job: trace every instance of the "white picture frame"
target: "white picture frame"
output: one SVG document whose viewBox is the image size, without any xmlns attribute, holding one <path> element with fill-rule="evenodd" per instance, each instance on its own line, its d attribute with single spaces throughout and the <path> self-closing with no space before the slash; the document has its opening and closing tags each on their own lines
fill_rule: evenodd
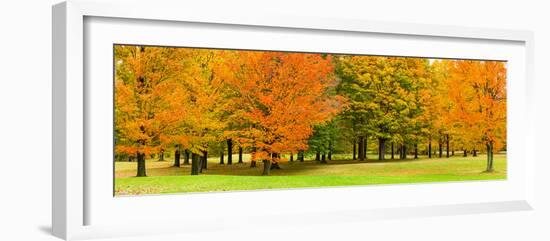
<svg viewBox="0 0 550 241">
<path fill-rule="evenodd" d="M 529 120 L 533 113 L 529 108 L 533 69 L 533 33 L 528 31 L 488 29 L 403 23 L 377 22 L 359 20 L 306 18 L 287 16 L 276 16 L 210 15 L 204 10 L 187 8 L 183 2 L 167 0 L 158 1 L 128 2 L 119 0 L 103 1 L 72 0 L 53 6 L 52 18 L 53 34 L 53 166 L 52 223 L 54 235 L 67 240 L 111 236 L 149 234 L 173 232 L 173 227 L 149 225 L 162 220 L 166 223 L 174 221 L 180 224 L 179 232 L 194 232 L 202 230 L 201 226 L 208 222 L 211 228 L 227 227 L 228 220 L 236 223 L 250 220 L 262 224 L 312 222 L 341 222 L 353 220 L 360 220 L 523 210 L 533 209 L 535 159 L 533 153 L 535 138 Z M 461 56 L 467 58 L 488 57 L 511 61 L 518 71 L 514 75 L 510 92 L 514 99 L 507 112 L 514 114 L 509 119 L 509 130 L 515 145 L 508 158 L 516 163 L 509 166 L 518 172 L 504 182 L 480 182 L 409 185 L 302 189 L 294 190 L 239 192 L 204 194 L 153 196 L 117 199 L 116 203 L 106 199 L 112 198 L 101 194 L 102 184 L 91 185 L 89 178 L 96 180 L 93 175 L 86 175 L 88 170 L 101 167 L 88 159 L 90 145 L 85 140 L 90 133 L 89 124 L 101 122 L 90 117 L 96 98 L 87 90 L 96 87 L 86 84 L 86 68 L 96 68 L 94 60 L 86 59 L 90 53 L 85 42 L 91 40 L 112 42 L 121 40 L 104 32 L 100 24 L 111 24 L 120 30 L 129 29 L 128 25 L 112 23 L 110 20 L 141 25 L 149 31 L 156 31 L 164 25 L 178 26 L 199 25 L 199 31 L 208 31 L 208 26 L 214 26 L 228 32 L 251 28 L 250 34 L 261 39 L 263 35 L 258 33 L 281 35 L 291 32 L 307 35 L 310 31 L 320 38 L 350 34 L 383 36 L 414 41 L 449 41 L 448 45 L 477 42 Z M 194 205 L 214 203 L 221 199 L 229 205 L 239 205 L 246 200 L 252 200 L 256 203 L 280 199 L 282 194 L 304 200 L 334 196 L 332 202 L 360 198 L 347 204 L 346 208 L 321 210 L 320 206 L 312 205 L 308 209 L 251 213 L 237 213 L 229 210 L 217 209 L 208 214 L 181 209 L 189 215 L 184 218 L 176 211 L 171 215 L 161 217 L 154 214 L 159 211 L 150 206 L 175 206 L 183 199 Z M 131 221 L 134 217 L 120 218 L 130 210 L 122 210 L 129 205 L 141 205 L 148 218 L 142 229 Z M 429 199 L 437 199 L 436 190 L 444 193 L 446 189 L 457 191 L 457 196 L 450 195 L 440 200 L 420 200 L 383 202 L 383 197 L 424 196 Z M 291 50 L 307 47 L 290 47 L 283 42 L 277 44 L 258 41 L 264 43 L 247 48 L 265 48 Z M 497 190 L 493 198 L 477 197 L 457 197 L 464 193 L 482 193 L 492 189 Z M 148 39 L 137 34 L 128 37 L 127 41 L 143 41 L 139 44 L 159 44 L 158 39 Z M 382 198 L 370 202 L 369 208 L 362 208 L 359 202 L 364 195 L 375 195 Z M 498 53 L 495 43 L 512 46 L 502 53 Z M 414 48 L 407 48 L 408 53 L 396 52 L 393 55 L 417 55 Z M 92 29 L 86 29 L 86 24 L 98 24 L 93 19 L 107 19 Z M 167 39 L 160 45 L 180 44 L 174 36 L 174 43 Z M 211 42 L 205 47 L 215 47 L 221 43 Z M 105 38 L 86 38 L 97 33 Z M 99 217 L 97 223 L 89 217 L 95 215 Z M 454 56 L 460 53 L 449 51 L 447 55 Z M 388 48 L 380 53 L 393 54 Z M 106 220 L 109 214 L 113 215 L 111 223 Z M 229 44 L 216 47 L 235 47 Z M 319 45 L 310 48 L 324 48 Z M 304 36 L 304 41 L 312 36 Z M 447 48 L 442 44 L 441 50 Z M 287 204 L 281 201 L 283 207 Z"/>
</svg>

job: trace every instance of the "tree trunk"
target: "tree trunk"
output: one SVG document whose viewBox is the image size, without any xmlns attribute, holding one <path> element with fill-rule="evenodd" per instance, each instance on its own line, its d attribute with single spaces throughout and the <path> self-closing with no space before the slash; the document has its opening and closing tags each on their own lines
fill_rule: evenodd
<svg viewBox="0 0 550 241">
<path fill-rule="evenodd" d="M 447 133 L 446 138 L 446 158 L 449 158 L 450 156 L 450 151 L 449 140 L 449 136 Z"/>
<path fill-rule="evenodd" d="M 405 144 L 401 144 L 401 151 L 400 160 L 401 158 L 403 160 L 407 158 L 407 153 L 406 146 Z"/>
<path fill-rule="evenodd" d="M 176 167 L 180 167 L 180 151 L 178 147 L 175 151 L 174 158 L 174 166 Z"/>
<path fill-rule="evenodd" d="M 223 165 L 224 163 L 224 152 L 222 148 L 222 151 L 220 153 L 220 163 L 218 163 Z"/>
<path fill-rule="evenodd" d="M 418 145 L 416 142 L 414 145 L 414 159 L 418 159 Z"/>
<path fill-rule="evenodd" d="M 190 159 L 190 155 L 189 150 L 185 149 L 184 152 L 184 165 L 188 165 L 190 164 L 189 159 Z"/>
<path fill-rule="evenodd" d="M 320 157 L 320 151 L 318 151 L 317 150 L 316 155 L 315 161 L 320 161 L 321 160 Z"/>
<path fill-rule="evenodd" d="M 391 146 L 391 158 L 393 161 L 394 157 L 394 144 L 392 141 Z"/>
<path fill-rule="evenodd" d="M 364 149 L 363 150 L 364 137 L 360 136 L 362 137 L 359 137 L 358 150 L 358 157 L 360 161 L 363 161 L 364 159 L 363 151 Z"/>
<path fill-rule="evenodd" d="M 256 161 L 252 160 L 251 163 L 250 168 L 252 168 L 256 167 Z"/>
<path fill-rule="evenodd" d="M 239 146 L 238 155 L 238 163 L 243 163 L 243 157 L 242 159 L 243 154 L 243 150 L 242 147 Z"/>
<path fill-rule="evenodd" d="M 368 139 L 366 135 L 364 138 L 363 148 L 363 152 L 364 158 L 363 160 L 367 160 L 368 158 Z"/>
<path fill-rule="evenodd" d="M 227 164 L 230 165 L 232 164 L 232 156 L 233 144 L 232 139 L 228 139 L 227 142 L 228 157 L 227 158 Z"/>
<path fill-rule="evenodd" d="M 494 143 L 490 142 L 486 144 L 487 148 L 487 167 L 486 171 L 488 172 L 492 172 L 493 170 L 493 144 Z"/>
<path fill-rule="evenodd" d="M 463 151 L 463 157 L 467 157 L 467 151 L 465 148 Z"/>
<path fill-rule="evenodd" d="M 356 148 L 356 141 L 354 138 L 353 143 L 353 160 L 354 160 L 358 159 L 356 157 L 357 146 Z"/>
<path fill-rule="evenodd" d="M 325 163 L 323 164 L 327 163 L 326 158 L 325 152 L 323 152 L 321 158 L 321 163 Z"/>
<path fill-rule="evenodd" d="M 386 144 L 386 139 L 384 138 L 378 138 L 379 142 L 378 155 L 378 160 L 385 160 Z"/>
<path fill-rule="evenodd" d="M 430 137 L 429 141 L 428 150 L 428 158 L 432 158 L 432 142 Z"/>
<path fill-rule="evenodd" d="M 139 153 L 138 151 L 137 156 L 137 177 L 146 177 L 146 171 L 145 154 L 143 153 Z"/>
<path fill-rule="evenodd" d="M 199 175 L 200 163 L 199 156 L 196 154 L 195 153 L 191 153 L 191 175 Z"/>
<path fill-rule="evenodd" d="M 440 140 L 438 144 L 439 144 L 439 158 L 442 158 L 442 141 Z"/>
<path fill-rule="evenodd" d="M 269 160 L 264 160 L 262 161 L 264 165 L 262 174 L 264 176 L 269 176 L 269 175 L 271 168 L 271 161 Z"/>
<path fill-rule="evenodd" d="M 201 165 L 202 168 L 207 169 L 207 167 L 208 161 L 207 163 L 208 157 L 208 152 L 206 151 L 202 151 L 203 155 L 203 157 Z"/>
<path fill-rule="evenodd" d="M 477 157 L 477 150 L 475 149 L 474 148 L 472 153 L 473 157 Z"/>
<path fill-rule="evenodd" d="M 290 162 L 293 162 L 294 160 L 294 156 L 292 152 L 290 154 Z"/>
<path fill-rule="evenodd" d="M 298 157 L 300 162 L 304 162 L 304 151 L 299 151 L 299 154 L 298 152 L 299 157 Z"/>
<path fill-rule="evenodd" d="M 164 161 L 164 150 L 161 150 L 159 154 L 159 161 Z"/>
</svg>

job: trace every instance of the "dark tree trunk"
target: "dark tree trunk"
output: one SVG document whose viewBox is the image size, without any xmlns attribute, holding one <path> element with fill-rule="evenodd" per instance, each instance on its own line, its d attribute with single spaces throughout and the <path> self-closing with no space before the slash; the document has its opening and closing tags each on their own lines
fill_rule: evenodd
<svg viewBox="0 0 550 241">
<path fill-rule="evenodd" d="M 159 154 L 159 161 L 164 161 L 164 150 L 161 150 Z"/>
<path fill-rule="evenodd" d="M 317 150 L 316 155 L 315 161 L 320 161 L 321 160 L 320 155 L 320 151 L 318 151 Z"/>
<path fill-rule="evenodd" d="M 184 152 L 184 165 L 188 165 L 190 164 L 189 159 L 190 161 L 190 155 L 189 150 L 185 149 Z"/>
<path fill-rule="evenodd" d="M 475 149 L 474 148 L 472 153 L 473 157 L 477 157 L 477 150 Z"/>
<path fill-rule="evenodd" d="M 256 161 L 252 160 L 251 163 L 250 167 L 252 168 L 256 167 Z"/>
<path fill-rule="evenodd" d="M 199 175 L 200 163 L 199 155 L 195 154 L 196 153 L 191 153 L 191 175 Z"/>
<path fill-rule="evenodd" d="M 363 153 L 364 157 L 363 160 L 367 160 L 368 158 L 368 139 L 366 135 L 364 138 L 363 149 Z"/>
<path fill-rule="evenodd" d="M 446 138 L 446 158 L 449 158 L 450 156 L 450 151 L 449 140 L 449 136 L 447 133 Z"/>
<path fill-rule="evenodd" d="M 454 156 L 455 155 L 455 151 L 454 146 L 452 149 L 451 156 Z"/>
<path fill-rule="evenodd" d="M 294 161 L 294 157 L 293 153 L 290 153 L 290 162 L 293 162 Z"/>
<path fill-rule="evenodd" d="M 432 142 L 430 137 L 429 141 L 428 150 L 428 158 L 432 158 Z"/>
<path fill-rule="evenodd" d="M 208 152 L 206 151 L 202 151 L 203 155 L 201 166 L 201 168 L 206 169 L 207 169 L 207 167 L 208 161 L 207 163 L 208 157 Z"/>
<path fill-rule="evenodd" d="M 145 154 L 143 153 L 139 153 L 138 151 L 137 156 L 137 177 L 145 177 L 146 175 L 146 171 Z"/>
<path fill-rule="evenodd" d="M 222 148 L 222 151 L 220 153 L 220 163 L 218 163 L 223 165 L 224 163 L 224 152 Z"/>
<path fill-rule="evenodd" d="M 353 143 L 353 160 L 354 160 L 358 159 L 356 157 L 357 150 L 356 141 L 354 138 Z"/>
<path fill-rule="evenodd" d="M 463 157 L 467 157 L 467 153 L 468 153 L 466 149 L 464 149 L 463 152 Z"/>
<path fill-rule="evenodd" d="M 242 147 L 239 147 L 238 154 L 238 163 L 243 163 L 243 156 L 242 158 L 243 154 L 243 150 Z"/>
<path fill-rule="evenodd" d="M 401 154 L 400 158 L 402 159 L 406 159 L 407 157 L 407 149 L 405 144 L 401 144 Z"/>
<path fill-rule="evenodd" d="M 443 153 L 442 148 L 442 141 L 440 140 L 438 144 L 439 144 L 439 158 L 442 158 L 442 151 Z"/>
<path fill-rule="evenodd" d="M 416 142 L 414 145 L 414 159 L 418 159 L 418 145 Z"/>
<path fill-rule="evenodd" d="M 364 159 L 363 151 L 364 137 L 360 136 L 362 137 L 359 137 L 358 150 L 358 157 L 360 161 L 363 161 Z"/>
<path fill-rule="evenodd" d="M 304 151 L 299 151 L 299 154 L 298 152 L 299 157 L 298 157 L 300 162 L 304 162 Z"/>
<path fill-rule="evenodd" d="M 233 148 L 233 144 L 232 139 L 228 139 L 227 142 L 228 157 L 227 158 L 227 164 L 230 165 L 232 164 L 232 157 L 233 151 L 232 153 Z"/>
<path fill-rule="evenodd" d="M 384 138 L 380 138 L 378 139 L 379 141 L 378 156 L 378 160 L 385 160 L 386 144 L 386 139 Z"/>
<path fill-rule="evenodd" d="M 493 170 L 493 144 L 492 142 L 488 142 L 490 143 L 486 144 L 487 148 L 487 167 L 486 171 L 488 172 L 492 172 Z"/>
<path fill-rule="evenodd" d="M 327 163 L 326 158 L 326 156 L 324 152 L 323 151 L 321 158 L 321 163 Z"/>
<path fill-rule="evenodd" d="M 392 141 L 391 146 L 391 158 L 393 161 L 394 157 L 394 152 L 395 154 L 394 149 L 394 144 Z"/>
<path fill-rule="evenodd" d="M 263 167 L 264 165 L 262 175 L 264 176 L 268 176 L 270 172 L 271 168 L 271 161 L 269 160 L 265 160 L 261 161 L 263 162 Z"/>
<path fill-rule="evenodd" d="M 178 147 L 175 151 L 174 158 L 174 166 L 176 167 L 180 167 L 180 151 Z"/>
</svg>

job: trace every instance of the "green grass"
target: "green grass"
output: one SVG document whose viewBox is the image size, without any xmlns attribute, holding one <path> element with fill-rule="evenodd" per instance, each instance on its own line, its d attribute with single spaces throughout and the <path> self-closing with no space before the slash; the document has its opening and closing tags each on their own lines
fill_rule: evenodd
<svg viewBox="0 0 550 241">
<path fill-rule="evenodd" d="M 217 158 L 209 158 L 208 169 L 198 176 L 190 176 L 190 166 L 172 167 L 173 162 L 169 161 L 160 162 L 147 160 L 147 171 L 148 177 L 134 177 L 136 170 L 136 162 L 115 162 L 115 195 L 154 194 L 171 193 L 268 189 L 317 187 L 386 184 L 486 180 L 506 179 L 506 154 L 495 155 L 494 167 L 496 171 L 489 173 L 485 173 L 486 161 L 484 155 L 476 157 L 464 157 L 438 158 L 428 159 L 424 157 L 417 160 L 388 160 L 380 162 L 372 159 L 365 162 L 347 160 L 331 161 L 327 164 L 321 164 L 314 161 L 281 163 L 281 170 L 271 170 L 271 176 L 260 176 L 262 171 L 262 164 L 258 162 L 258 167 L 250 169 L 247 156 L 244 164 L 220 165 Z"/>
</svg>

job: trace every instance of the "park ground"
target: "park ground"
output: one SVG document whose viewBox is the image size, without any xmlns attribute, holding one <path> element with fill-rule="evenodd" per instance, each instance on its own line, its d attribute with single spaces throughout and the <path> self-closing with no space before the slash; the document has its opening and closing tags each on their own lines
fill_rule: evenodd
<svg viewBox="0 0 550 241">
<path fill-rule="evenodd" d="M 462 157 L 458 155 L 447 158 L 429 158 L 422 156 L 418 159 L 394 160 L 377 161 L 375 155 L 370 156 L 368 161 L 354 161 L 347 155 L 334 155 L 333 160 L 325 164 L 309 160 L 302 162 L 281 162 L 281 169 L 271 171 L 270 176 L 261 176 L 262 168 L 261 161 L 256 168 L 251 168 L 248 155 L 244 155 L 244 163 L 228 165 L 221 165 L 218 158 L 214 157 L 208 159 L 208 168 L 199 176 L 190 176 L 190 165 L 173 166 L 173 161 L 169 158 L 165 161 L 147 160 L 147 177 L 135 177 L 136 171 L 136 162 L 115 162 L 115 188 L 114 192 L 115 196 L 126 195 L 154 194 L 197 192 L 211 192 L 244 190 L 321 187 L 382 184 L 417 183 L 506 179 L 506 154 L 494 154 L 494 172 L 484 172 L 486 165 L 486 155 Z M 233 161 L 237 160 L 237 156 L 233 156 Z"/>
</svg>

